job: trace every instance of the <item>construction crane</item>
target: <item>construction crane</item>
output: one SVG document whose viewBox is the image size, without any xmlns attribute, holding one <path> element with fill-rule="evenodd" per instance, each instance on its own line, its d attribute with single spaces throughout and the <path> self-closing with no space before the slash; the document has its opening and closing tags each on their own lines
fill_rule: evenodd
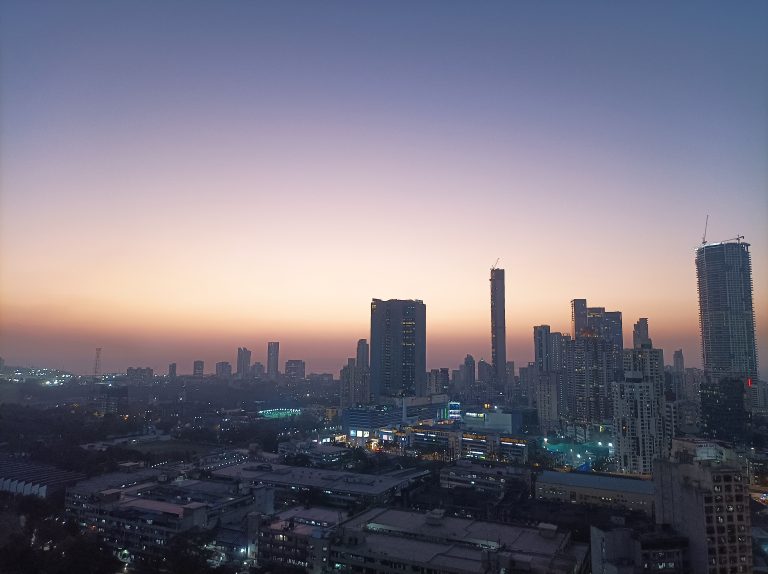
<svg viewBox="0 0 768 574">
<path fill-rule="evenodd" d="M 706 236 L 707 232 L 709 215 L 707 214 L 705 222 L 705 226 L 703 235 L 702 240 L 702 245 L 706 245 Z"/>
<path fill-rule="evenodd" d="M 497 258 L 497 259 L 493 265 L 492 265 L 491 269 L 492 271 L 496 269 L 498 264 L 500 260 L 500 258 Z"/>
</svg>

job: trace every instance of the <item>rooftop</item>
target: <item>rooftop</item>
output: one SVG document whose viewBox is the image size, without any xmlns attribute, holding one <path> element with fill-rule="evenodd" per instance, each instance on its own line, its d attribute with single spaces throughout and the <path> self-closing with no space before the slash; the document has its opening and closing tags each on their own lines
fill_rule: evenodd
<svg viewBox="0 0 768 574">
<path fill-rule="evenodd" d="M 557 484 L 565 486 L 585 488 L 591 488 L 653 496 L 655 491 L 653 481 L 635 478 L 612 476 L 593 473 L 567 472 L 543 471 L 536 479 L 537 483 Z"/>
<path fill-rule="evenodd" d="M 370 475 L 312 468 L 247 463 L 231 466 L 213 471 L 215 477 L 245 480 L 257 483 L 313 488 L 360 495 L 379 495 L 389 490 L 407 485 L 413 479 L 421 476 L 429 471 L 412 470 L 398 471 L 394 474 Z"/>
<path fill-rule="evenodd" d="M 462 569 L 471 572 L 484 572 L 482 564 L 484 551 L 495 550 L 514 556 L 516 562 L 540 563 L 545 569 L 555 555 L 579 557 L 583 560 L 587 550 L 586 545 L 571 545 L 569 533 L 558 531 L 555 526 L 543 523 L 536 527 L 525 527 L 444 516 L 434 511 L 425 515 L 416 512 L 394 509 L 374 508 L 343 523 L 345 528 L 367 532 L 363 544 L 369 552 L 412 560 L 415 556 L 421 562 L 436 568 L 456 568 L 458 563 Z"/>
</svg>

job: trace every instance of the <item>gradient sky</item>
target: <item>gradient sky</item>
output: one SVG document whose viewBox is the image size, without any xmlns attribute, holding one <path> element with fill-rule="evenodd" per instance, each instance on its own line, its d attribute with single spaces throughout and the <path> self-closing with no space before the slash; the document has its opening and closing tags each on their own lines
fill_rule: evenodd
<svg viewBox="0 0 768 574">
<path fill-rule="evenodd" d="M 489 269 L 498 256 L 506 274 L 508 356 L 520 364 L 532 359 L 532 325 L 543 323 L 568 331 L 572 297 L 624 312 L 625 338 L 638 317 L 649 317 L 654 344 L 665 349 L 667 361 L 682 346 L 688 366 L 700 364 L 694 256 L 708 213 L 710 242 L 742 235 L 751 243 L 761 373 L 768 373 L 768 4 L 764 2 L 384 2 L 46 2 L 5 0 L 0 5 L 0 352 L 9 364 L 40 365 L 89 372 L 96 347 L 102 347 L 105 372 L 145 364 L 163 371 L 171 360 L 190 373 L 192 359 L 235 361 L 235 347 L 246 344 L 264 362 L 267 340 L 281 340 L 281 359 L 304 358 L 309 370 L 337 372 L 359 337 L 368 337 L 370 298 L 420 298 L 428 305 L 428 367 L 456 366 L 467 352 L 490 360 Z"/>
</svg>

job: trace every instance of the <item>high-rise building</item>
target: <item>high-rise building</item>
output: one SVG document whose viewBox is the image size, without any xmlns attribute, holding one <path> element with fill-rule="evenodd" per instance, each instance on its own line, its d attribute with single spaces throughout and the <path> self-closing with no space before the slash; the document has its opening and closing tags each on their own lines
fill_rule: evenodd
<svg viewBox="0 0 768 574">
<path fill-rule="evenodd" d="M 222 378 L 226 378 L 231 377 L 232 373 L 232 368 L 230 363 L 226 361 L 217 362 L 215 366 L 215 372 L 217 377 Z"/>
<path fill-rule="evenodd" d="M 369 345 L 366 339 L 359 339 L 357 343 L 356 363 L 357 368 L 362 369 L 369 369 L 370 363 L 369 356 L 370 352 Z"/>
<path fill-rule="evenodd" d="M 251 375 L 256 379 L 261 380 L 265 379 L 266 375 L 266 370 L 264 365 L 260 362 L 254 362 L 251 367 Z"/>
<path fill-rule="evenodd" d="M 193 362 L 193 376 L 200 377 L 204 376 L 204 361 L 202 360 L 197 360 Z"/>
<path fill-rule="evenodd" d="M 651 474 L 653 467 L 654 459 L 660 454 L 663 429 L 663 416 L 658 409 L 660 404 L 655 382 L 640 371 L 624 370 L 624 380 L 612 385 L 613 403 L 615 457 L 617 468 L 620 472 L 639 474 Z"/>
<path fill-rule="evenodd" d="M 387 300 L 373 299 L 371 305 L 370 369 L 371 392 L 378 400 L 383 397 L 412 396 L 425 396 L 427 391 L 426 360 L 426 306 L 421 300 Z"/>
<path fill-rule="evenodd" d="M 689 539 L 690 572 L 706 574 L 749 573 L 753 572 L 750 501 L 745 468 L 733 452 L 718 445 L 699 439 L 689 440 L 673 439 L 671 460 L 657 460 L 654 467 L 656 521 L 660 524 L 670 525 L 679 533 Z"/>
<path fill-rule="evenodd" d="M 648 319 L 646 318 L 640 318 L 635 324 L 633 330 L 633 347 L 636 349 L 647 347 L 652 347 L 652 341 L 649 336 Z"/>
<path fill-rule="evenodd" d="M 251 351 L 244 347 L 238 347 L 237 354 L 236 373 L 238 378 L 243 379 L 250 377 L 251 373 Z"/>
<path fill-rule="evenodd" d="M 674 352 L 673 359 L 673 368 L 675 373 L 685 373 L 685 365 L 683 353 L 682 349 L 679 349 Z"/>
<path fill-rule="evenodd" d="M 356 357 L 356 361 L 354 373 L 354 381 L 353 385 L 354 389 L 353 396 L 355 404 L 369 404 L 371 399 L 370 382 L 370 347 L 366 339 L 360 339 L 357 344 Z"/>
<path fill-rule="evenodd" d="M 448 393 L 450 384 L 450 372 L 448 368 L 437 368 L 431 370 L 428 375 L 428 391 L 430 395 Z"/>
<path fill-rule="evenodd" d="M 168 377 L 171 379 L 175 379 L 177 376 L 177 364 L 175 363 L 170 363 L 168 369 Z"/>
<path fill-rule="evenodd" d="M 340 383 L 340 405 L 341 409 L 356 406 L 355 393 L 356 358 L 347 358 L 347 364 L 341 368 L 339 377 Z"/>
<path fill-rule="evenodd" d="M 588 307 L 586 299 L 575 299 L 571 301 L 572 317 L 572 339 L 560 338 L 559 344 L 564 344 L 567 350 L 566 354 L 567 372 L 565 391 L 570 418 L 579 424 L 595 424 L 611 417 L 613 403 L 611 386 L 614 382 L 623 380 L 622 361 L 623 344 L 622 315 L 619 311 L 607 311 L 602 307 Z M 560 353 L 553 350 L 552 355 Z"/>
<path fill-rule="evenodd" d="M 752 287 L 751 258 L 748 244 L 737 240 L 701 245 L 696 252 L 696 263 L 702 345 L 702 357 L 705 376 L 701 386 L 701 407 L 702 431 L 708 436 L 742 443 L 748 439 L 750 411 L 754 409 L 757 399 L 755 382 L 758 372 Z"/>
<path fill-rule="evenodd" d="M 488 383 L 492 382 L 494 374 L 494 370 L 492 365 L 485 361 L 484 359 L 480 359 L 477 364 L 477 378 L 476 380 L 482 383 Z"/>
<path fill-rule="evenodd" d="M 306 366 L 304 360 L 287 360 L 285 364 L 285 375 L 288 380 L 295 382 L 304 380 L 306 377 Z"/>
<path fill-rule="evenodd" d="M 538 371 L 543 372 L 549 372 L 553 370 L 552 367 L 551 334 L 549 325 L 533 326 L 534 346 L 534 362 Z"/>
<path fill-rule="evenodd" d="M 738 240 L 702 245 L 696 250 L 696 263 L 702 345 L 703 368 L 710 375 L 752 378 L 757 378 L 758 368 L 755 335 L 755 324 L 753 303 L 751 261 L 749 245 Z"/>
<path fill-rule="evenodd" d="M 279 376 L 279 342 L 268 342 L 267 365 L 267 379 L 270 381 L 276 381 Z"/>
<path fill-rule="evenodd" d="M 474 385 L 476 381 L 476 364 L 473 355 L 467 354 L 461 368 L 462 374 L 462 384 L 466 387 L 470 387 Z"/>
<path fill-rule="evenodd" d="M 492 268 L 490 276 L 491 306 L 491 332 L 492 354 L 492 363 L 494 378 L 494 383 L 502 388 L 506 382 L 506 337 L 505 314 L 505 274 L 504 269 Z"/>
</svg>

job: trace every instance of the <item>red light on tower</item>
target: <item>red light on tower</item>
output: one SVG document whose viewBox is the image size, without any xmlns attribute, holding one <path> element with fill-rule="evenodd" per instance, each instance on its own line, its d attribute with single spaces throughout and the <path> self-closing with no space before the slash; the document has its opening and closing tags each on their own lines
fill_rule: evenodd
<svg viewBox="0 0 768 574">
<path fill-rule="evenodd" d="M 747 381 L 748 387 L 752 387 L 753 383 L 752 384 L 752 379 L 750 378 L 749 377 Z"/>
</svg>

